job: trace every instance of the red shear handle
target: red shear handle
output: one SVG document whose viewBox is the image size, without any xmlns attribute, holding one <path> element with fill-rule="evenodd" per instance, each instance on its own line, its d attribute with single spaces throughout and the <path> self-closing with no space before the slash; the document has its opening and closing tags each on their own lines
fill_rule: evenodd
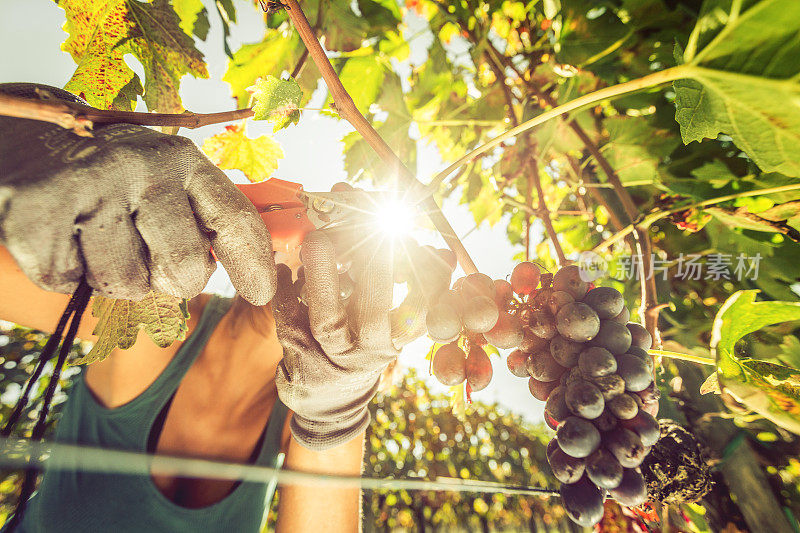
<svg viewBox="0 0 800 533">
<path fill-rule="evenodd" d="M 257 208 L 272 237 L 274 251 L 292 255 L 299 247 L 305 235 L 316 228 L 306 216 L 306 210 L 305 206 L 298 197 L 298 192 L 302 190 L 302 184 L 285 181 L 276 178 L 272 178 L 263 182 L 247 184 L 238 184 L 237 186 Z"/>
</svg>

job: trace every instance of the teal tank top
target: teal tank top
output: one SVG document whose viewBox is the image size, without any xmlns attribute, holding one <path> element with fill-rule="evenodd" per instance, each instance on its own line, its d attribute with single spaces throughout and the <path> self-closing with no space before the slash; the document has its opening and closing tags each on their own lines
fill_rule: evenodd
<svg viewBox="0 0 800 533">
<path fill-rule="evenodd" d="M 39 491 L 32 497 L 18 530 L 25 533 L 88 532 L 136 533 L 185 532 L 258 532 L 262 528 L 275 491 L 275 483 L 240 482 L 223 500 L 209 506 L 195 509 L 179 506 L 164 496 L 153 483 L 149 475 L 100 474 L 75 470 L 60 470 L 45 471 Z M 122 450 L 146 451 L 151 430 L 172 398 L 184 376 L 204 347 L 218 322 L 230 306 L 230 300 L 214 297 L 206 306 L 196 329 L 183 344 L 163 372 L 139 397 L 117 408 L 107 409 L 100 405 L 92 395 L 81 376 L 71 392 L 56 431 L 55 441 Z M 283 460 L 278 450 L 288 408 L 277 399 L 268 421 L 254 464 L 280 468 Z"/>
</svg>

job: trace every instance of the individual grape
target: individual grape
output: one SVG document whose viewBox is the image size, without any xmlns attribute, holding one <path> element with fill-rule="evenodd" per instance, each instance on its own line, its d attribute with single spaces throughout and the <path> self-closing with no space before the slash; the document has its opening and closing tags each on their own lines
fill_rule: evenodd
<svg viewBox="0 0 800 533">
<path fill-rule="evenodd" d="M 473 344 L 470 348 L 466 361 L 466 378 L 472 390 L 476 392 L 484 389 L 490 383 L 493 374 L 493 370 L 491 362 L 485 351 L 480 347 Z"/>
<path fill-rule="evenodd" d="M 509 370 L 515 377 L 529 377 L 527 369 L 527 362 L 528 354 L 520 350 L 513 350 L 508 356 L 506 362 Z"/>
<path fill-rule="evenodd" d="M 612 453 L 623 467 L 628 468 L 634 468 L 640 465 L 647 453 L 648 448 L 644 446 L 638 435 L 632 431 L 624 428 L 619 428 L 616 430 L 604 435 L 603 442 L 604 446 Z"/>
<path fill-rule="evenodd" d="M 635 417 L 639 410 L 638 406 L 631 394 L 622 394 L 610 400 L 608 404 L 608 408 L 619 420 L 628 420 Z"/>
<path fill-rule="evenodd" d="M 577 381 L 585 381 L 587 376 L 584 376 L 579 367 L 575 366 L 570 369 L 563 375 L 561 380 L 563 385 L 567 386 Z"/>
<path fill-rule="evenodd" d="M 481 273 L 473 273 L 465 277 L 463 282 L 462 282 L 460 290 L 467 300 L 480 296 L 484 296 L 494 299 L 496 294 L 494 280 L 490 277 Z"/>
<path fill-rule="evenodd" d="M 557 381 L 566 370 L 566 368 L 558 364 L 549 352 L 541 351 L 529 355 L 526 363 L 528 372 L 530 376 L 540 381 L 546 382 Z"/>
<path fill-rule="evenodd" d="M 643 403 L 648 404 L 646 403 L 656 402 L 660 399 L 661 395 L 660 389 L 658 387 L 653 381 L 647 388 L 642 391 L 636 393 L 641 399 Z"/>
<path fill-rule="evenodd" d="M 626 327 L 612 320 L 601 320 L 597 335 L 589 342 L 594 346 L 599 346 L 604 348 L 615 355 L 625 353 L 630 347 L 631 337 L 630 333 Z"/>
<path fill-rule="evenodd" d="M 631 346 L 626 353 L 635 356 L 643 361 L 651 374 L 654 372 L 654 365 L 653 358 L 644 350 L 636 346 Z"/>
<path fill-rule="evenodd" d="M 621 505 L 629 507 L 633 507 L 641 505 L 647 501 L 647 489 L 644 478 L 638 470 L 634 469 L 626 468 L 623 473 L 622 480 L 618 486 L 610 491 L 610 495 Z"/>
<path fill-rule="evenodd" d="M 476 296 L 467 301 L 462 316 L 462 321 L 464 325 L 470 332 L 477 333 L 483 333 L 492 329 L 496 323 L 499 317 L 499 309 L 493 300 L 486 296 Z"/>
<path fill-rule="evenodd" d="M 431 338 L 438 342 L 449 342 L 455 339 L 460 334 L 462 327 L 458 312 L 450 305 L 446 303 L 438 303 L 429 310 L 426 317 L 426 324 L 428 332 Z"/>
<path fill-rule="evenodd" d="M 508 349 L 516 347 L 523 339 L 523 332 L 519 319 L 515 316 L 502 312 L 494 326 L 488 331 L 484 333 L 484 336 L 489 343 L 500 349 Z"/>
<path fill-rule="evenodd" d="M 552 453 L 547 455 L 548 462 L 551 468 L 553 474 L 561 483 L 574 483 L 581 479 L 585 470 L 585 463 L 584 459 L 572 457 L 559 448 L 556 448 Z"/>
<path fill-rule="evenodd" d="M 436 302 L 438 304 L 444 304 L 448 305 L 458 312 L 459 316 L 461 315 L 464 305 L 464 300 L 462 296 L 458 291 L 453 290 L 449 290 L 440 294 Z"/>
<path fill-rule="evenodd" d="M 552 417 L 557 423 L 564 421 L 567 417 L 571 416 L 571 413 L 565 402 L 565 387 L 561 386 L 558 386 L 552 390 L 547 399 L 545 406 L 545 413 Z"/>
<path fill-rule="evenodd" d="M 528 326 L 535 335 L 544 339 L 551 339 L 557 334 L 555 321 L 552 315 L 544 311 L 534 311 L 530 316 L 528 323 Z"/>
<path fill-rule="evenodd" d="M 616 427 L 617 423 L 617 418 L 606 408 L 600 416 L 592 420 L 592 422 L 595 426 L 601 433 L 604 432 L 609 431 Z"/>
<path fill-rule="evenodd" d="M 627 325 L 630 319 L 630 312 L 627 307 L 623 307 L 622 311 L 617 315 L 610 319 L 623 325 Z"/>
<path fill-rule="evenodd" d="M 585 342 L 590 340 L 598 333 L 600 325 L 600 320 L 596 313 L 586 304 L 579 302 L 575 302 L 564 305 L 556 315 L 556 326 L 559 333 L 563 336 L 571 340 L 578 342 Z"/>
<path fill-rule="evenodd" d="M 654 446 L 660 437 L 660 430 L 659 423 L 654 417 L 645 411 L 639 410 L 635 416 L 628 420 L 621 421 L 620 425 L 632 431 L 638 435 L 644 446 Z"/>
<path fill-rule="evenodd" d="M 575 265 L 570 265 L 560 269 L 554 276 L 552 286 L 555 291 L 564 291 L 569 293 L 576 300 L 582 300 L 586 294 L 588 289 L 588 283 L 581 278 L 579 266 Z"/>
<path fill-rule="evenodd" d="M 591 422 L 574 416 L 567 418 L 559 424 L 556 430 L 556 436 L 559 445 L 562 450 L 573 457 L 579 458 L 583 458 L 588 456 L 600 446 L 601 437 L 599 432 Z"/>
<path fill-rule="evenodd" d="M 649 402 L 645 403 L 641 409 L 642 411 L 647 413 L 654 417 L 656 417 L 658 413 L 659 409 L 659 404 L 658 400 L 653 402 Z"/>
<path fill-rule="evenodd" d="M 600 391 L 605 401 L 607 402 L 613 398 L 622 394 L 625 392 L 625 381 L 616 373 L 610 375 L 592 378 L 591 381 Z"/>
<path fill-rule="evenodd" d="M 558 423 L 559 422 L 546 411 L 543 413 L 543 417 L 548 427 L 553 430 L 557 429 Z"/>
<path fill-rule="evenodd" d="M 635 323 L 628 323 L 627 326 L 632 336 L 632 345 L 636 346 L 644 350 L 649 350 L 652 346 L 652 337 L 648 331 L 642 325 Z"/>
<path fill-rule="evenodd" d="M 625 306 L 623 295 L 616 289 L 609 287 L 597 287 L 587 292 L 582 301 L 590 306 L 598 315 L 602 319 L 611 319 L 620 313 Z"/>
<path fill-rule="evenodd" d="M 540 401 L 546 401 L 553 390 L 559 385 L 558 381 L 544 382 L 538 380 L 530 376 L 529 381 L 529 390 L 534 398 Z"/>
<path fill-rule="evenodd" d="M 552 438 L 548 443 L 546 449 L 546 456 L 549 461 L 549 457 L 556 451 L 554 450 L 560 450 L 556 439 Z"/>
<path fill-rule="evenodd" d="M 548 341 L 537 336 L 533 333 L 529 327 L 523 325 L 523 335 L 522 339 L 518 345 L 519 349 L 525 352 L 531 353 L 537 351 L 550 349 Z"/>
<path fill-rule="evenodd" d="M 560 309 L 566 304 L 571 303 L 575 301 L 571 294 L 567 292 L 563 291 L 554 291 L 549 297 L 547 301 L 547 308 L 554 317 Z"/>
<path fill-rule="evenodd" d="M 343 301 L 348 300 L 351 296 L 354 290 L 354 284 L 352 280 L 348 274 L 344 273 L 339 275 L 339 292 L 340 290 L 339 298 Z"/>
<path fill-rule="evenodd" d="M 435 249 L 435 253 L 439 259 L 440 259 L 447 265 L 451 272 L 455 270 L 458 262 L 456 254 L 452 250 L 446 249 Z"/>
<path fill-rule="evenodd" d="M 652 374 L 644 361 L 634 355 L 626 354 L 621 354 L 616 357 L 618 366 L 617 373 L 624 379 L 626 386 L 626 390 L 633 392 L 638 392 L 646 389 L 652 381 Z"/>
<path fill-rule="evenodd" d="M 517 264 L 514 268 L 511 275 L 510 282 L 515 293 L 522 295 L 527 295 L 535 290 L 539 283 L 540 277 L 540 271 L 537 265 L 527 261 Z"/>
<path fill-rule="evenodd" d="M 621 482 L 623 477 L 624 469 L 610 452 L 601 447 L 586 459 L 585 469 L 588 477 L 594 484 L 601 488 L 609 490 L 617 487 Z"/>
<path fill-rule="evenodd" d="M 602 414 L 605 404 L 602 394 L 599 389 L 589 382 L 584 380 L 577 380 L 567 385 L 566 389 L 565 400 L 572 413 L 587 419 L 593 419 L 598 417 Z"/>
<path fill-rule="evenodd" d="M 495 301 L 502 310 L 506 310 L 509 304 L 514 297 L 512 287 L 508 281 L 501 279 L 497 279 L 493 281 L 495 288 Z"/>
<path fill-rule="evenodd" d="M 548 302 L 554 291 L 548 288 L 543 288 L 537 290 L 533 296 L 533 298 L 530 303 L 531 309 L 534 311 L 548 311 Z"/>
<path fill-rule="evenodd" d="M 557 362 L 563 366 L 568 367 L 575 366 L 578 362 L 580 352 L 586 347 L 581 343 L 572 341 L 557 334 L 550 342 L 550 353 Z"/>
<path fill-rule="evenodd" d="M 594 346 L 596 347 L 590 347 L 582 351 L 579 356 L 578 365 L 583 374 L 592 378 L 604 376 L 614 373 L 617 368 L 617 362 L 613 355 L 607 350 L 603 348 Z"/>
<path fill-rule="evenodd" d="M 432 366 L 434 376 L 443 384 L 449 386 L 457 385 L 463 382 L 466 378 L 466 356 L 462 349 L 455 343 L 449 343 L 439 348 L 434 355 Z"/>
<path fill-rule="evenodd" d="M 581 526 L 588 527 L 592 527 L 602 519 L 604 512 L 604 491 L 595 485 L 585 476 L 579 482 L 568 484 L 562 484 L 560 491 L 563 506 L 569 517 L 576 523 Z"/>
</svg>

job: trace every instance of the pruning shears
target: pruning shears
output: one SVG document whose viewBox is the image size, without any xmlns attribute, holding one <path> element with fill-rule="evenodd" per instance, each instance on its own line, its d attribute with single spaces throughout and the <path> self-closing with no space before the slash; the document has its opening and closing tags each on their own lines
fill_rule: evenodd
<svg viewBox="0 0 800 533">
<path fill-rule="evenodd" d="M 255 206 L 271 234 L 277 262 L 294 263 L 301 244 L 305 235 L 316 229 L 355 226 L 366 217 L 373 216 L 380 210 L 382 201 L 388 193 L 354 189 L 328 192 L 309 192 L 304 190 L 301 184 L 274 178 L 262 182 L 249 184 L 237 184 L 237 186 Z"/>
</svg>

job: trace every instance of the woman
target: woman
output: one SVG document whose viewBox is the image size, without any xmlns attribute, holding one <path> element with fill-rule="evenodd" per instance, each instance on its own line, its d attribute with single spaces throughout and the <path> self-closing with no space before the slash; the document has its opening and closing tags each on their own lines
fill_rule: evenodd
<svg viewBox="0 0 800 533">
<path fill-rule="evenodd" d="M 107 359 L 89 366 L 73 389 L 55 434 L 58 441 L 110 448 L 279 466 L 278 453 L 285 453 L 285 468 L 325 474 L 359 475 L 361 469 L 364 431 L 369 421 L 367 404 L 374 395 L 381 372 L 397 355 L 400 348 L 422 332 L 427 297 L 448 285 L 451 271 L 438 255 L 415 246 L 410 261 L 417 268 L 406 302 L 392 311 L 393 264 L 391 244 L 378 238 L 352 250 L 353 295 L 341 300 L 336 250 L 326 234 L 314 231 L 305 240 L 301 254 L 305 275 L 304 305 L 299 301 L 289 268 L 278 264 L 276 293 L 271 306 L 252 305 L 238 296 L 233 301 L 202 295 L 191 298 L 188 338 L 161 350 L 142 334 L 130 350 L 115 350 Z M 273 491 L 263 484 L 165 476 L 127 476 L 55 469 L 46 473 L 19 526 L 19 531 L 259 531 Z M 0 318 L 46 331 L 55 325 L 68 297 L 40 288 L 76 272 L 52 267 L 61 257 L 55 254 L 44 260 L 25 252 L 25 237 L 12 225 L 14 217 L 47 204 L 30 200 L 43 192 L 23 194 L 30 182 L 19 178 L 0 214 L 0 255 Z M 93 287 L 114 297 L 152 288 L 159 275 L 161 290 L 198 284 L 190 275 L 174 281 L 186 272 L 185 255 L 171 254 L 165 259 L 146 252 L 141 258 L 151 263 L 128 265 L 127 273 L 146 269 L 148 284 L 135 277 L 113 273 L 117 263 L 105 260 L 100 252 L 118 244 L 120 239 L 92 237 L 76 230 L 82 271 Z M 280 490 L 278 531 L 357 531 L 359 527 L 359 490 L 285 485 Z M 142 128 L 134 136 L 121 135 L 126 171 L 163 153 L 173 139 Z M 226 222 L 241 226 L 242 214 L 258 219 L 254 209 L 240 206 L 237 219 L 220 220 L 216 215 L 200 225 L 201 235 L 215 224 L 210 240 L 226 267 L 236 256 L 227 251 L 249 247 L 226 234 Z M 94 162 L 105 166 L 121 145 L 116 139 L 109 144 L 98 140 L 73 170 L 90 179 L 107 179 L 90 171 Z M 234 284 L 248 289 L 248 299 L 257 301 L 270 292 L 269 272 L 254 274 L 232 266 Z M 192 151 L 190 168 L 201 166 L 204 173 L 195 182 L 213 178 L 217 198 L 222 187 L 234 203 L 240 201 L 203 157 Z M 171 224 L 161 224 L 139 233 L 146 243 L 160 240 Z M 92 340 L 96 319 L 86 312 L 77 337 Z M 0 181 L 11 175 L 26 176 L 25 160 L 12 166 L 6 162 Z M 189 199 L 196 217 L 208 212 L 195 197 Z M 97 198 L 103 209 L 115 200 L 110 194 Z M 172 214 L 155 212 L 151 217 L 166 222 Z M 24 132 L 40 125 L 28 120 Z M 263 268 L 263 256 L 250 251 Z M 192 268 L 195 277 L 203 277 L 202 269 Z M 207 255 L 208 240 L 198 242 Z M 70 224 L 81 224 L 86 218 L 76 217 Z M 51 221 L 49 229 L 56 235 L 57 223 Z M 250 238 L 260 230 L 250 227 Z M 93 251 L 90 242 L 103 245 Z M 66 249 L 53 244 L 48 250 Z"/>
</svg>

